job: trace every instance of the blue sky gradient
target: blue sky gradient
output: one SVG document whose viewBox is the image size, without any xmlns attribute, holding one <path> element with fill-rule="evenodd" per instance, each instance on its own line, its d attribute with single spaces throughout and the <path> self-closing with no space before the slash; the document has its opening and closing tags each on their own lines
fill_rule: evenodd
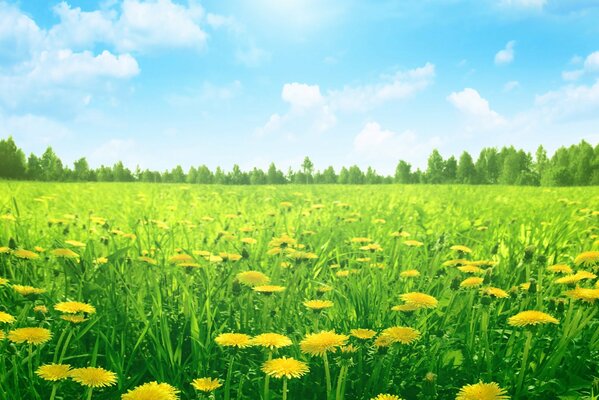
<svg viewBox="0 0 599 400">
<path fill-rule="evenodd" d="M 40 153 L 50 144 L 67 163 L 85 155 L 93 166 L 123 160 L 127 166 L 157 169 L 204 164 L 230 169 L 235 162 L 245 169 L 267 166 L 272 160 L 282 168 L 299 165 L 307 154 L 318 168 L 356 164 L 391 173 L 400 158 L 422 168 L 433 147 L 446 157 L 466 149 L 476 155 L 483 146 L 515 145 L 532 151 L 541 143 L 549 150 L 585 139 L 595 146 L 599 138 L 599 0 L 376 1 L 256 0 L 207 1 L 141 0 L 107 1 L 0 1 L 0 136 L 12 135 L 24 151 Z"/>
</svg>

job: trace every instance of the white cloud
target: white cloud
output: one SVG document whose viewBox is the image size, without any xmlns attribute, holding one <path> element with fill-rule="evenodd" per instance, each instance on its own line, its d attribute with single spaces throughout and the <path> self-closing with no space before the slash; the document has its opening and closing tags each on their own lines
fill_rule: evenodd
<svg viewBox="0 0 599 400">
<path fill-rule="evenodd" d="M 435 75 L 435 65 L 427 62 L 424 66 L 407 71 L 399 71 L 390 76 L 383 76 L 380 83 L 360 86 L 347 86 L 340 90 L 331 91 L 328 95 L 334 108 L 349 111 L 361 111 L 370 109 L 386 102 L 406 98 L 426 88 L 433 82 Z"/>
<path fill-rule="evenodd" d="M 490 129 L 505 124 L 506 122 L 505 118 L 500 115 L 495 111 L 491 109 L 487 100 L 480 96 L 480 94 L 474 89 L 470 88 L 466 88 L 460 92 L 453 92 L 446 98 L 454 107 L 464 114 L 473 126 L 469 127 L 472 129 Z"/>
<path fill-rule="evenodd" d="M 599 51 L 595 51 L 587 56 L 584 63 L 584 67 L 586 71 L 592 72 L 599 71 Z"/>
<path fill-rule="evenodd" d="M 582 57 L 576 56 L 571 60 L 571 64 L 583 64 L 581 68 L 573 70 L 563 71 L 562 74 L 562 78 L 566 81 L 575 81 L 579 79 L 586 74 L 592 74 L 599 71 L 599 51 L 595 51 L 583 59 Z"/>
<path fill-rule="evenodd" d="M 21 11 L 17 8 L 0 1 L 0 60 L 11 62 L 17 62 L 30 56 L 33 50 L 39 47 L 44 38 L 44 33 L 30 17 L 20 12 Z"/>
<path fill-rule="evenodd" d="M 535 106 L 539 109 L 549 118 L 553 120 L 567 119 L 576 117 L 580 118 L 591 117 L 596 119 L 599 114 L 599 79 L 592 85 L 568 85 L 557 90 L 548 92 L 537 96 L 535 100 Z"/>
<path fill-rule="evenodd" d="M 126 166 L 132 166 L 139 162 L 140 158 L 136 150 L 139 147 L 133 139 L 110 139 L 99 146 L 87 157 L 91 165 L 112 165 L 121 160 Z"/>
<path fill-rule="evenodd" d="M 520 86 L 520 83 L 517 81 L 513 80 L 505 83 L 503 88 L 504 92 L 510 92 Z"/>
<path fill-rule="evenodd" d="M 253 68 L 258 67 L 265 63 L 269 61 L 271 56 L 269 52 L 256 46 L 252 41 L 244 48 L 238 49 L 235 53 L 235 57 L 238 62 L 248 67 Z"/>
<path fill-rule="evenodd" d="M 320 89 L 318 85 L 308 85 L 295 82 L 286 84 L 283 87 L 281 96 L 283 100 L 291 104 L 292 107 L 303 108 L 309 108 L 320 105 L 324 103 L 324 99 L 320 92 Z"/>
<path fill-rule="evenodd" d="M 497 52 L 495 56 L 495 64 L 499 65 L 503 65 L 510 64 L 514 59 L 514 55 L 515 51 L 514 48 L 516 42 L 513 40 L 507 43 L 504 49 Z"/>
<path fill-rule="evenodd" d="M 546 4 L 548 0 L 501 0 L 501 5 L 507 7 L 511 7 L 529 9 L 542 9 Z"/>
<path fill-rule="evenodd" d="M 563 71 L 561 75 L 563 80 L 570 81 L 575 81 L 579 79 L 584 73 L 584 70 L 580 69 L 577 70 Z"/>
</svg>

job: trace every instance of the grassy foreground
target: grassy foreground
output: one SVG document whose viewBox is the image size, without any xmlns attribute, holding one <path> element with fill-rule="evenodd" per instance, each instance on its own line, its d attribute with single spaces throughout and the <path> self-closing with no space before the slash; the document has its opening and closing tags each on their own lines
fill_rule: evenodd
<svg viewBox="0 0 599 400">
<path fill-rule="evenodd" d="M 371 399 L 384 392 L 402 399 L 596 399 L 599 394 L 599 332 L 597 267 L 599 263 L 599 188 L 558 189 L 456 186 L 308 186 L 244 187 L 125 184 L 56 184 L 0 182 L 0 399 L 176 399 Z M 273 370 L 265 360 L 292 357 L 300 363 L 280 361 Z M 240 333 L 253 337 L 267 332 L 285 335 L 253 338 L 223 333 Z M 51 364 L 69 365 L 71 371 L 46 368 L 40 366 Z M 154 381 L 164 385 L 136 387 Z M 33 333 L 19 328 L 44 328 Z M 83 370 L 90 365 L 104 370 Z"/>
</svg>

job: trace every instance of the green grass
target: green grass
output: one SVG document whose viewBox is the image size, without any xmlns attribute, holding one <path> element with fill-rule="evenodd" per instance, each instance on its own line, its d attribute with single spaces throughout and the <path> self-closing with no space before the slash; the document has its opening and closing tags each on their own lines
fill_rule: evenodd
<svg viewBox="0 0 599 400">
<path fill-rule="evenodd" d="M 264 373 L 260 370 L 268 352 L 254 347 L 232 351 L 219 347 L 213 339 L 222 332 L 254 334 L 274 331 L 289 336 L 294 344 L 275 353 L 308 362 L 311 371 L 301 378 L 288 380 L 288 399 L 323 399 L 327 397 L 323 359 L 302 354 L 298 343 L 317 328 L 347 334 L 354 328 L 370 328 L 379 332 L 391 326 L 408 326 L 419 330 L 423 336 L 413 344 L 374 348 L 371 341 L 349 340 L 359 350 L 349 355 L 338 352 L 328 353 L 334 398 L 369 399 L 380 393 L 394 393 L 405 399 L 453 399 L 462 385 L 495 381 L 515 399 L 589 399 L 598 392 L 599 318 L 595 304 L 572 300 L 563 293 L 570 287 L 554 283 L 556 276 L 546 270 L 546 266 L 559 263 L 597 273 L 597 265 L 575 266 L 572 260 L 583 251 L 597 250 L 599 188 L 542 189 L 538 188 L 454 186 L 310 186 L 240 187 L 132 184 L 56 184 L 0 182 L 0 246 L 33 250 L 37 245 L 44 249 L 37 260 L 20 259 L 10 252 L 0 255 L 0 276 L 11 281 L 0 288 L 0 309 L 16 317 L 14 324 L 0 324 L 3 332 L 20 327 L 39 326 L 52 330 L 52 340 L 30 350 L 28 345 L 0 340 L 0 399 L 48 399 L 54 386 L 31 373 L 44 363 L 63 362 L 75 367 L 100 366 L 118 374 L 117 385 L 93 390 L 93 399 L 115 399 L 133 387 L 150 381 L 167 382 L 179 390 L 182 399 L 203 398 L 189 385 L 193 379 L 206 376 L 222 379 L 223 385 L 212 396 L 222 400 L 230 360 L 234 362 L 228 382 L 232 399 L 263 399 Z M 495 267 L 485 267 L 485 283 L 511 292 L 508 299 L 494 299 L 481 295 L 478 289 L 459 288 L 459 283 L 469 275 L 442 263 L 455 258 L 496 261 Z M 236 282 L 236 273 L 255 269 L 269 275 L 272 284 L 285 286 L 287 290 L 266 297 Z M 82 324 L 63 321 L 52 305 L 65 299 L 91 303 L 98 311 Z M 286 233 L 318 258 L 298 261 L 283 254 L 268 255 L 269 241 Z M 438 308 L 407 313 L 391 311 L 391 307 L 402 303 L 398 296 L 417 290 L 439 299 Z M 541 310 L 561 321 L 531 329 L 511 327 L 506 319 L 524 310 Z M 86 390 L 70 379 L 57 385 L 56 399 L 82 398 Z M 208 262 L 193 250 L 240 254 L 240 261 Z M 334 306 L 317 315 L 301 303 L 318 298 L 333 300 Z M 176 252 L 191 254 L 200 268 L 185 268 L 168 262 Z M 365 252 L 349 239 L 364 236 L 383 247 L 381 252 Z M 37 296 L 21 296 L 11 289 L 11 284 L 29 285 L 48 290 Z M 78 259 L 60 259 L 50 253 L 55 248 L 70 248 L 80 254 Z M 270 379 L 270 399 L 281 399 L 283 380 Z M 449 248 L 457 244 L 471 247 L 473 254 L 459 254 Z M 420 277 L 402 278 L 399 272 L 417 268 Z M 423 242 L 423 247 L 409 247 L 403 243 L 407 238 Z M 536 281 L 531 292 L 518 288 L 532 278 Z M 159 263 L 151 266 L 138 258 L 145 253 Z M 84 241 L 85 248 L 70 247 L 64 240 Z M 47 314 L 33 312 L 34 305 L 47 305 Z M 594 287 L 597 278 L 580 282 L 582 287 Z M 318 288 L 326 284 L 334 290 L 319 295 Z M 409 238 L 391 236 L 396 231 L 409 232 Z M 241 243 L 243 237 L 255 238 L 256 244 Z M 340 270 L 353 271 L 346 277 L 336 276 Z M 105 218 L 104 225 L 91 220 L 93 216 Z M 107 257 L 108 263 L 96 264 L 98 257 Z M 240 232 L 241 227 L 254 227 L 252 232 Z M 337 380 L 342 369 L 347 379 Z M 279 203 L 291 202 L 289 209 Z"/>
</svg>

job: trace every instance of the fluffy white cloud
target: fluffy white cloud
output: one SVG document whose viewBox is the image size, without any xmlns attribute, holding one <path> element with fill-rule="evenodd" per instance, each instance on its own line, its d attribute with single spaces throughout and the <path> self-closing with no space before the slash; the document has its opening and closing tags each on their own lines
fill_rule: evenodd
<svg viewBox="0 0 599 400">
<path fill-rule="evenodd" d="M 589 117 L 596 119 L 599 114 L 599 80 L 596 80 L 594 84 L 590 85 L 568 85 L 557 90 L 548 92 L 537 96 L 535 100 L 535 106 L 542 111 L 546 117 L 553 120 L 568 119 L 574 117 L 584 118 Z"/>
<path fill-rule="evenodd" d="M 349 111 L 361 110 L 361 111 L 370 109 L 388 101 L 402 99 L 410 96 L 426 88 L 433 82 L 435 75 L 435 65 L 427 62 L 424 66 L 406 71 L 399 71 L 392 75 L 381 77 L 381 83 L 358 86 L 347 86 L 340 90 L 331 91 L 328 95 L 334 108 Z"/>
<path fill-rule="evenodd" d="M 281 96 L 283 100 L 291 104 L 292 107 L 303 108 L 309 108 L 320 105 L 324 103 L 324 99 L 321 93 L 318 85 L 309 85 L 295 82 L 286 84 L 283 87 Z"/>
<path fill-rule="evenodd" d="M 271 54 L 267 51 L 258 47 L 251 41 L 246 47 L 238 49 L 235 53 L 235 57 L 238 62 L 248 67 L 253 68 L 258 67 L 266 62 L 270 60 Z"/>
<path fill-rule="evenodd" d="M 585 70 L 592 72 L 597 71 L 599 71 L 599 51 L 595 51 L 587 56 L 585 60 L 584 65 Z"/>
<path fill-rule="evenodd" d="M 588 74 L 592 74 L 599 71 L 599 51 L 595 51 L 587 56 L 584 60 L 581 57 L 575 56 L 571 62 L 571 63 L 576 64 L 582 64 L 582 68 L 562 72 L 562 78 L 567 81 L 575 81 L 582 77 L 583 75 Z"/>
<path fill-rule="evenodd" d="M 563 80 L 570 81 L 575 81 L 579 79 L 584 73 L 584 70 L 580 69 L 575 70 L 563 71 L 561 75 Z"/>
<path fill-rule="evenodd" d="M 521 84 L 517 81 L 513 80 L 505 83 L 503 89 L 505 92 L 509 92 L 519 87 L 520 85 Z"/>
<path fill-rule="evenodd" d="M 514 49 L 516 42 L 512 40 L 507 43 L 504 49 L 497 52 L 495 56 L 495 64 L 500 65 L 504 65 L 513 62 L 515 50 Z"/>
<path fill-rule="evenodd" d="M 470 88 L 466 88 L 460 92 L 453 92 L 446 98 L 450 103 L 467 117 L 470 123 L 474 124 L 472 128 L 481 128 L 490 129 L 505 124 L 506 122 L 505 118 L 500 115 L 495 111 L 490 108 L 489 103 L 485 98 L 481 97 L 477 90 Z"/>
<path fill-rule="evenodd" d="M 0 2 L 0 60 L 11 63 L 20 61 L 25 58 L 29 57 L 34 49 L 38 48 L 44 39 L 44 33 L 30 17 L 20 12 L 16 7 Z"/>
</svg>

